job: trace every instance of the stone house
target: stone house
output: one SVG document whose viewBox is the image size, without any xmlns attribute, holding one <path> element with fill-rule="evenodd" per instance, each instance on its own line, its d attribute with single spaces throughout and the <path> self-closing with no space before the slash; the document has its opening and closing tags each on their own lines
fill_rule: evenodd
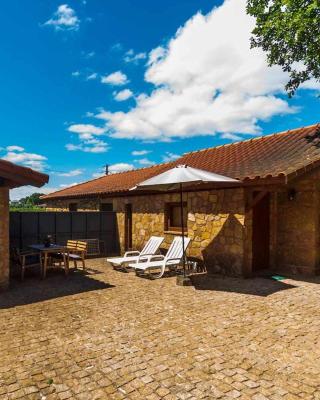
<svg viewBox="0 0 320 400">
<path fill-rule="evenodd" d="M 29 168 L 19 166 L 7 161 L 0 159 L 0 290 L 6 289 L 9 282 L 9 191 L 10 189 L 26 185 L 30 185 L 40 187 L 47 183 L 49 179 L 47 175 L 35 171 Z"/>
<path fill-rule="evenodd" d="M 241 186 L 236 188 L 203 185 L 190 188 L 185 195 L 185 213 L 188 235 L 192 240 L 188 255 L 203 261 L 208 271 L 250 276 L 263 270 L 312 275 L 320 272 L 320 231 L 319 227 L 320 205 L 320 125 L 311 126 L 185 154 L 176 161 L 136 170 L 109 175 L 43 196 L 48 210 L 78 211 L 85 210 L 112 210 L 116 212 L 121 250 L 141 248 L 150 235 L 164 235 L 167 248 L 174 235 L 178 235 L 181 224 L 177 207 L 178 193 L 137 193 L 128 190 L 138 183 L 171 168 L 175 165 L 184 164 L 241 180 Z"/>
</svg>

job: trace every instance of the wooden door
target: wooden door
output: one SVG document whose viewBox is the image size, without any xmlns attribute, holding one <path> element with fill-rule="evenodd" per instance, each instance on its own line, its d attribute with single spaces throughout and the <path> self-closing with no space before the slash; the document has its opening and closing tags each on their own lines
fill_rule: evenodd
<svg viewBox="0 0 320 400">
<path fill-rule="evenodd" d="M 132 204 L 126 204 L 125 207 L 125 249 L 127 250 L 131 250 L 132 248 Z"/>
<path fill-rule="evenodd" d="M 252 270 L 256 271 L 269 268 L 270 264 L 270 195 L 268 192 L 253 208 L 253 216 L 252 249 L 253 255 L 252 264 Z"/>
</svg>

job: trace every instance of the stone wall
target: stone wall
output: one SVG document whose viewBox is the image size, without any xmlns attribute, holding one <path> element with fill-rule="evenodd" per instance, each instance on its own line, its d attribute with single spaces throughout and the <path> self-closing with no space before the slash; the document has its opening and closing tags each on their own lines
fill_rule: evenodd
<svg viewBox="0 0 320 400">
<path fill-rule="evenodd" d="M 188 223 L 187 232 L 192 241 L 188 251 L 189 256 L 203 261 L 208 271 L 232 274 L 240 274 L 243 261 L 244 210 L 244 199 L 243 189 L 230 189 L 226 190 L 192 192 L 186 193 L 184 199 L 187 203 L 188 215 Z M 127 198 L 120 198 L 114 199 L 114 208 L 117 212 L 121 247 L 124 252 L 124 212 L 126 203 L 131 203 L 133 211 L 133 228 L 132 232 L 133 242 L 133 248 L 142 248 L 147 239 L 152 235 L 165 236 L 163 247 L 167 249 L 176 233 L 165 231 L 164 209 L 166 203 L 179 202 L 178 194 L 163 194 L 165 195 L 139 196 L 134 196 Z"/>
<path fill-rule="evenodd" d="M 184 196 L 188 206 L 188 236 L 193 240 L 188 251 L 189 257 L 194 257 L 203 261 L 209 271 L 220 272 L 231 274 L 242 273 L 249 276 L 252 271 L 252 212 L 245 210 L 248 192 L 243 189 L 230 189 L 225 190 L 190 192 Z M 311 274 L 320 273 L 320 184 L 320 170 L 307 173 L 286 185 L 272 186 L 256 190 L 271 190 L 270 205 L 270 266 L 274 271 L 304 274 Z M 113 202 L 114 209 L 117 213 L 119 235 L 122 253 L 124 249 L 124 229 L 125 223 L 124 212 L 126 203 L 131 203 L 133 211 L 133 248 L 141 249 L 148 238 L 152 235 L 160 235 L 166 237 L 163 247 L 168 248 L 175 234 L 164 231 L 164 215 L 165 203 L 179 201 L 178 194 L 160 194 L 162 195 L 120 197 L 111 199 L 105 198 L 106 202 Z M 51 205 L 50 210 L 67 210 L 69 202 L 78 201 L 80 210 L 98 210 L 101 199 L 92 200 L 54 201 Z M 290 201 L 288 193 L 293 188 L 296 192 L 294 199 Z"/>
<path fill-rule="evenodd" d="M 305 175 L 289 184 L 285 190 L 276 194 L 277 198 L 276 239 L 276 265 L 279 270 L 286 272 L 301 274 L 314 274 L 318 272 L 319 266 L 319 259 L 318 255 L 320 247 L 319 246 L 319 189 L 317 183 L 320 179 L 320 172 L 313 172 Z M 288 193 L 293 189 L 295 190 L 294 198 L 290 201 Z"/>
<path fill-rule="evenodd" d="M 6 289 L 8 285 L 9 279 L 9 209 L 8 205 L 9 193 L 8 189 L 4 187 L 0 187 L 0 290 Z"/>
<path fill-rule="evenodd" d="M 244 189 L 227 189 L 223 190 L 191 192 L 185 194 L 184 201 L 187 201 L 188 217 L 188 235 L 192 240 L 188 250 L 188 255 L 199 260 L 204 263 L 208 271 L 230 274 L 240 274 L 242 271 L 244 242 Z M 167 249 L 177 233 L 165 231 L 165 217 L 164 212 L 166 203 L 179 202 L 179 194 L 158 194 L 160 195 L 120 197 L 111 199 L 105 199 L 106 202 L 113 202 L 113 208 L 117 213 L 118 227 L 121 251 L 125 252 L 125 236 L 124 232 L 125 222 L 125 203 L 131 203 L 133 212 L 132 244 L 134 249 L 141 249 L 150 236 L 155 235 L 164 236 L 163 248 Z M 50 201 L 47 205 L 47 210 L 54 211 L 67 211 L 69 202 L 78 202 L 78 210 L 99 210 L 99 199 L 87 200 Z"/>
<path fill-rule="evenodd" d="M 69 211 L 69 204 L 72 203 L 77 203 L 78 207 L 78 211 L 99 211 L 100 204 L 101 200 L 96 198 L 91 199 L 87 199 L 77 198 L 78 199 L 66 200 L 60 200 L 48 201 L 46 205 L 46 211 L 65 211 L 65 212 Z"/>
</svg>

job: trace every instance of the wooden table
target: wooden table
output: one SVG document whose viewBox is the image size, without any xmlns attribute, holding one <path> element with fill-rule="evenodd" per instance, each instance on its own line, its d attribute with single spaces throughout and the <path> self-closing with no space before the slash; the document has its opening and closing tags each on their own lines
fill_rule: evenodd
<svg viewBox="0 0 320 400">
<path fill-rule="evenodd" d="M 47 247 L 42 244 L 34 244 L 29 246 L 32 249 L 40 252 L 41 254 L 40 259 L 42 274 L 42 276 L 43 280 L 46 276 L 46 272 L 48 264 L 48 260 L 50 256 L 50 254 L 54 254 L 59 253 L 61 254 L 64 266 L 66 276 L 69 272 L 69 263 L 67 255 L 65 246 L 60 245 L 56 244 L 51 244 L 50 247 Z M 42 260 L 43 257 L 43 262 Z"/>
</svg>

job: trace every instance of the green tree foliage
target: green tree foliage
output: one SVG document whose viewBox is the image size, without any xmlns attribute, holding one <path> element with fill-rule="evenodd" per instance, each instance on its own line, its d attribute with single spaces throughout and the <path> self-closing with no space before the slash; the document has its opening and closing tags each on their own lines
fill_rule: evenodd
<svg viewBox="0 0 320 400">
<path fill-rule="evenodd" d="M 40 193 L 33 193 L 33 194 L 25 198 L 24 201 L 29 204 L 36 205 L 42 204 L 41 203 L 40 197 L 44 194 Z"/>
<path fill-rule="evenodd" d="M 266 52 L 268 59 L 269 65 L 280 65 L 284 71 L 289 72 L 289 80 L 286 86 L 286 90 L 291 97 L 302 83 L 314 78 L 318 81 L 320 80 L 320 0 L 247 0 L 247 13 L 256 18 L 256 25 L 252 33 L 251 43 L 252 47 L 260 47 Z"/>
<path fill-rule="evenodd" d="M 11 201 L 10 204 L 10 210 L 13 211 L 37 211 L 42 210 L 40 207 L 41 202 L 40 197 L 44 194 L 40 193 L 33 193 L 32 195 L 28 196 L 17 201 Z"/>
</svg>

